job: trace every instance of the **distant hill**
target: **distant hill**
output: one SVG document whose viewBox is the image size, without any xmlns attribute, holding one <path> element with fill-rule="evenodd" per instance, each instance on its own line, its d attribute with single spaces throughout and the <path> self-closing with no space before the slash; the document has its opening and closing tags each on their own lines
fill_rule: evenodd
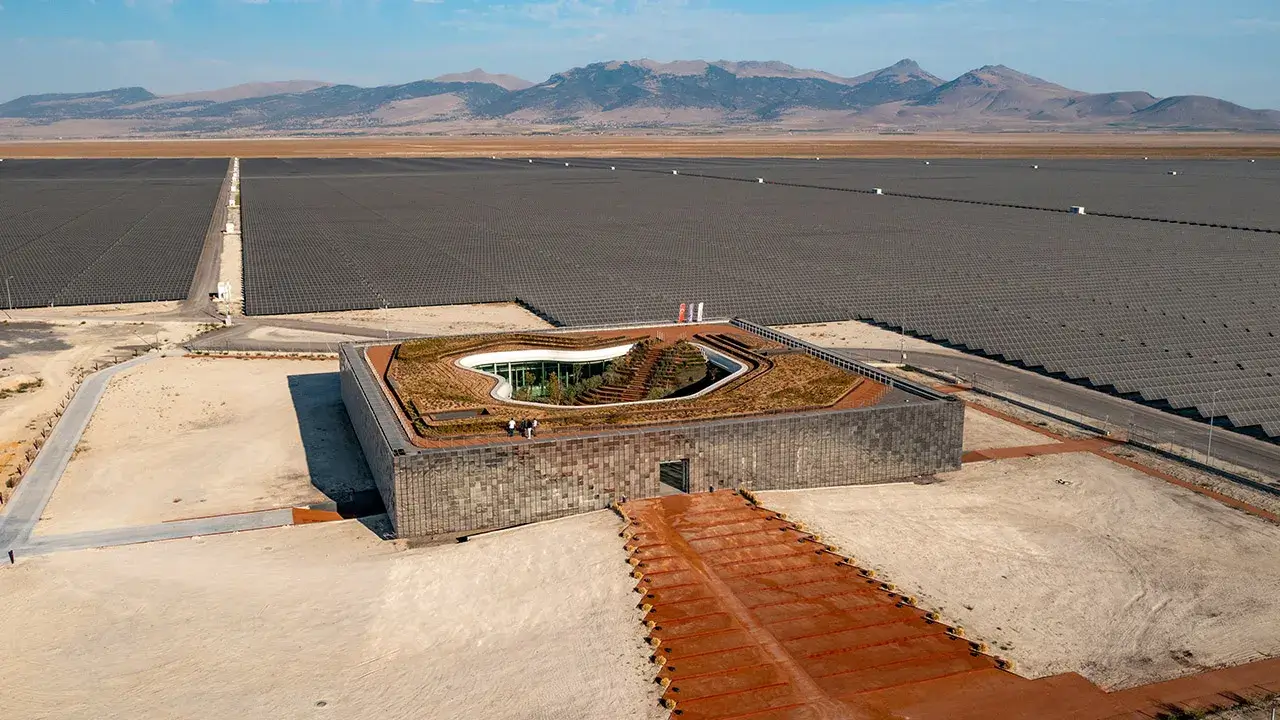
<svg viewBox="0 0 1280 720">
<path fill-rule="evenodd" d="M 468 72 L 443 75 L 433 79 L 437 83 L 484 83 L 493 84 L 510 91 L 520 90 L 531 87 L 534 83 L 512 75 L 488 73 L 478 68 Z"/>
<path fill-rule="evenodd" d="M 298 94 L 329 86 L 330 83 L 306 80 L 249 83 L 216 90 L 178 95 L 163 96 L 159 99 L 168 102 L 184 102 L 207 101 L 212 103 L 225 102 L 282 94 Z"/>
<path fill-rule="evenodd" d="M 156 96 L 141 87 L 129 87 L 97 92 L 69 94 L 45 94 L 24 96 L 0 105 L 0 117 L 19 118 L 46 121 L 73 119 L 97 118 L 111 115 L 123 106 L 154 100 Z"/>
<path fill-rule="evenodd" d="M 982 67 L 965 73 L 953 80 L 940 85 L 907 104 L 923 115 L 964 117 L 994 116 L 1032 117 L 1047 110 L 1060 108 L 1086 94 L 1013 70 L 1002 65 Z"/>
<path fill-rule="evenodd" d="M 1211 126 L 1242 130 L 1273 130 L 1280 126 L 1280 112 L 1273 110 L 1253 110 L 1216 98 L 1201 96 L 1175 96 L 1158 101 L 1133 113 L 1131 117 L 1133 121 L 1154 126 L 1196 128 Z"/>
<path fill-rule="evenodd" d="M 91 93 L 30 95 L 0 105 L 0 133 L 17 128 L 27 137 L 72 135 L 81 128 L 130 136 L 302 133 L 494 133 L 568 129 L 611 130 L 631 128 L 712 131 L 740 128 L 823 130 L 1123 130 L 1146 129 L 1280 131 L 1280 111 L 1248 109 L 1213 97 L 1181 96 L 1161 99 L 1141 91 L 1085 93 L 1000 65 L 985 65 L 946 82 L 908 59 L 852 78 L 775 61 L 685 60 L 666 62 L 642 59 L 596 63 L 555 74 L 540 84 L 479 69 L 409 83 L 368 88 L 303 80 L 256 83 L 189 94 L 158 96 L 138 86 Z"/>
</svg>

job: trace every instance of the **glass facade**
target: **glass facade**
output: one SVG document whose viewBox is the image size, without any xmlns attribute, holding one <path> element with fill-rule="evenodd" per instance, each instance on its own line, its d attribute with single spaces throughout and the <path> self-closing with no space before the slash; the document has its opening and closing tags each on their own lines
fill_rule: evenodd
<svg viewBox="0 0 1280 720">
<path fill-rule="evenodd" d="M 563 362 L 552 360 L 536 360 L 532 361 L 498 363 L 474 366 L 475 370 L 499 376 L 511 384 L 513 396 L 527 396 L 534 399 L 548 398 L 551 377 L 557 377 L 562 387 L 576 386 L 586 379 L 603 374 L 611 361 L 605 361 L 581 363 Z"/>
</svg>

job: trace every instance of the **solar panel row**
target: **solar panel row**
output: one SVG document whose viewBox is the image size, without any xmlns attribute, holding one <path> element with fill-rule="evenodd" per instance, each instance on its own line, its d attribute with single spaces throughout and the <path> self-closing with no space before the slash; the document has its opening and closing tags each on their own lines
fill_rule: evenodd
<svg viewBox="0 0 1280 720">
<path fill-rule="evenodd" d="M 308 161 L 244 161 L 246 297 L 250 313 L 261 314 L 519 299 L 562 325 L 584 325 L 670 319 L 680 301 L 703 301 L 713 315 L 738 315 L 769 323 L 867 319 L 1084 381 L 1145 401 L 1207 416 L 1211 403 L 1236 426 L 1280 437 L 1280 248 L 1270 234 L 1010 209 L 606 169 L 506 161 L 330 161 L 313 177 Z"/>
<path fill-rule="evenodd" d="M 8 281 L 7 294 L 0 300 L 15 307 L 94 304 L 186 298 L 226 167 L 226 160 L 77 160 L 73 161 L 6 161 L 0 165 L 0 272 Z"/>
<path fill-rule="evenodd" d="M 886 193 L 1061 211 L 1079 205 L 1096 214 L 1280 231 L 1280 162 L 1236 160 L 1190 161 L 1019 161 L 931 160 L 927 166 L 921 160 L 671 159 L 606 160 L 582 158 L 569 160 L 573 165 L 712 175 L 751 181 L 763 176 L 767 181 L 860 191 L 880 188 Z"/>
</svg>

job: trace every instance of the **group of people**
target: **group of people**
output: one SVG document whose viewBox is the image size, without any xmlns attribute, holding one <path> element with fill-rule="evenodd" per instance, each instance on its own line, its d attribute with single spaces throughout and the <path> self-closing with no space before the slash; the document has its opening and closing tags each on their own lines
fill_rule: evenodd
<svg viewBox="0 0 1280 720">
<path fill-rule="evenodd" d="M 514 437 L 517 430 L 527 439 L 531 439 L 534 435 L 538 426 L 538 419 L 521 420 L 519 421 L 513 418 L 507 422 L 507 430 L 509 437 Z"/>
</svg>

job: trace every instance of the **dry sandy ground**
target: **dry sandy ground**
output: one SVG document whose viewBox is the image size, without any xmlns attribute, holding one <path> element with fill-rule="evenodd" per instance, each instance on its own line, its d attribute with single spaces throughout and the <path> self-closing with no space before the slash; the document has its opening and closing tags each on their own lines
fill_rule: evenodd
<svg viewBox="0 0 1280 720">
<path fill-rule="evenodd" d="M 5 312 L 10 318 L 21 320 L 55 320 L 106 319 L 116 319 L 174 312 L 181 308 L 182 301 L 157 301 L 151 302 L 104 304 L 18 309 Z"/>
<path fill-rule="evenodd" d="M 0 383 L 5 378 L 39 379 L 39 387 L 0 399 L 0 448 L 20 447 L 36 438 L 41 428 L 54 414 L 68 391 L 80 376 L 92 370 L 96 361 L 107 362 L 116 357 L 128 358 L 135 347 L 144 349 L 150 345 L 166 345 L 184 341 L 200 330 L 196 323 L 140 323 L 100 320 L 75 321 L 63 319 L 51 323 L 13 320 L 0 324 Z M 0 470 L 0 478 L 7 477 L 16 469 L 7 463 Z M 0 485 L 0 497 L 6 498 L 13 491 Z M 20 458 L 19 453 L 11 457 L 14 462 Z"/>
<path fill-rule="evenodd" d="M 520 305 L 509 303 L 488 303 L 488 304 L 416 307 L 297 314 L 259 317 L 262 321 L 269 322 L 275 318 L 311 321 L 397 333 L 414 333 L 444 335 L 523 330 L 547 329 L 553 327 Z"/>
<path fill-rule="evenodd" d="M 1097 134 L 1027 133 L 1011 134 L 940 132 L 893 136 L 874 133 L 807 133 L 793 137 L 779 133 L 735 133 L 712 137 L 683 135 L 677 131 L 661 134 L 576 135 L 569 133 L 556 137 L 521 137 L 517 136 L 461 137 L 238 138 L 201 140 L 23 141 L 0 143 L 0 157 L 233 157 L 392 156 L 579 156 L 774 157 L 778 156 L 865 157 L 1030 157 L 1280 157 L 1280 137 L 1263 134 L 1201 133 Z M 120 131 L 67 129 L 59 135 L 99 136 Z M 11 133 L 20 128 L 0 128 L 0 132 Z"/>
<path fill-rule="evenodd" d="M 165 357 L 129 370 L 113 378 L 35 532 L 44 535 L 151 524 L 178 519 L 305 505 L 374 487 L 341 403 L 336 360 L 232 359 Z"/>
<path fill-rule="evenodd" d="M 774 329 L 823 347 L 862 349 L 879 349 L 896 350 L 904 347 L 908 353 L 912 351 L 927 351 L 941 353 L 956 352 L 941 345 L 899 334 L 870 324 L 855 320 L 849 321 L 778 326 Z"/>
<path fill-rule="evenodd" d="M 352 521 L 50 555 L 0 568 L 0 605 L 8 618 L 21 619 L 20 633 L 8 621 L 0 660 L 1 718 L 198 718 L 390 720 L 409 718 L 559 719 L 564 718 L 664 718 L 656 690 L 615 515 L 599 512 L 472 538 L 470 542 L 403 551 Z"/>
<path fill-rule="evenodd" d="M 970 408 L 966 408 L 964 418 L 963 451 L 1051 444 L 1057 442 L 1050 437 Z"/>
<path fill-rule="evenodd" d="M 988 641 L 995 652 L 1015 660 L 1021 674 L 1037 677 L 1075 670 L 1105 688 L 1128 687 L 1280 654 L 1280 528 L 1191 492 L 1089 454 L 1081 453 L 971 464 L 932 485 L 901 484 L 802 491 L 759 493 L 763 503 L 800 521 L 967 630 L 970 636 Z"/>
</svg>

